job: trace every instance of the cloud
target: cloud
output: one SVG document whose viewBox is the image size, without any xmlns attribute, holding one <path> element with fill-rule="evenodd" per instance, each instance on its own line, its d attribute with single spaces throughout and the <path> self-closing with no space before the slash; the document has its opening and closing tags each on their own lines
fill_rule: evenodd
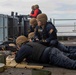
<svg viewBox="0 0 76 75">
<path fill-rule="evenodd" d="M 56 1 L 58 0 L 52 0 L 55 2 L 61 4 L 73 5 L 76 5 L 76 0 L 62 0 Z"/>
<path fill-rule="evenodd" d="M 65 18 L 69 17 L 70 18 L 69 16 L 71 15 L 75 15 L 76 9 L 76 0 L 40 0 L 42 1 L 38 0 L 0 0 L 0 13 L 6 14 L 10 14 L 12 12 L 10 11 L 18 12 L 20 14 L 26 15 L 30 13 L 31 9 L 31 6 L 35 4 L 38 4 L 39 5 L 41 10 L 42 10 L 42 12 L 47 14 L 49 16 L 47 17 L 58 18 L 64 18 L 63 14 L 64 16 L 65 14 Z"/>
</svg>

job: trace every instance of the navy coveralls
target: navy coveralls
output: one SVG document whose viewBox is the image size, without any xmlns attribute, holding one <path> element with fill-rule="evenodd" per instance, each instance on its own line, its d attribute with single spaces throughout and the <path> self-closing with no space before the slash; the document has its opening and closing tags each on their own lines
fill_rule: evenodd
<svg viewBox="0 0 76 75">
<path fill-rule="evenodd" d="M 38 26 L 36 27 L 36 31 L 35 31 L 35 39 L 38 38 L 40 41 L 39 42 L 41 42 L 42 44 L 44 44 L 48 46 L 51 45 L 51 46 L 55 46 L 59 42 L 57 41 L 57 34 L 56 33 L 57 33 L 57 31 L 55 27 L 51 22 L 47 22 L 45 27 L 44 27 L 44 29 L 42 29 L 43 28 Z M 44 42 L 42 40 L 46 40 L 46 42 Z M 53 30 L 53 32 L 51 33 L 51 30 Z M 49 45 L 46 44 L 49 44 Z M 36 40 L 35 41 L 36 41 Z"/>
<path fill-rule="evenodd" d="M 63 53 L 69 57 L 74 59 L 73 54 L 76 56 L 76 47 L 69 47 L 68 45 L 68 47 L 64 45 L 59 42 L 58 43 L 57 36 L 57 31 L 55 27 L 51 22 L 47 22 L 45 27 L 44 28 L 43 30 L 42 27 L 37 27 L 39 26 L 36 27 L 35 38 L 36 39 L 37 38 L 40 40 L 38 42 L 44 45 L 58 48 L 60 51 L 65 52 Z M 53 29 L 53 32 L 51 34 L 51 29 Z M 46 40 L 46 42 L 41 41 L 43 40 Z M 36 41 L 37 40 L 35 40 L 35 41 Z M 75 52 L 75 53 L 74 54 L 74 52 Z M 75 59 L 76 59 L 76 58 L 75 57 Z"/>
<path fill-rule="evenodd" d="M 76 69 L 76 60 L 70 59 L 69 57 L 65 56 L 63 52 L 58 49 L 53 47 L 54 48 L 50 47 L 46 47 L 41 54 L 41 55 L 38 61 L 40 63 L 48 63 L 49 64 L 58 66 L 70 69 Z M 35 61 L 32 57 L 31 55 L 33 54 L 34 56 L 35 54 L 33 51 L 33 47 L 35 47 L 34 45 L 32 48 L 32 46 L 25 44 L 23 45 L 22 45 L 20 49 L 17 53 L 15 57 L 15 61 L 18 63 L 22 62 L 26 57 L 26 61 L 30 61 L 31 59 L 34 63 Z M 40 48 L 37 46 L 39 51 Z M 36 43 L 35 43 L 34 41 L 35 45 L 37 45 Z M 35 49 L 34 51 L 36 51 Z M 31 42 L 31 44 L 32 44 L 32 43 Z M 43 46 L 44 48 L 44 45 Z M 37 55 L 36 54 L 36 56 L 37 56 Z M 36 58 L 36 57 L 35 56 L 35 58 Z M 33 59 L 34 60 L 32 60 L 32 59 Z"/>
</svg>

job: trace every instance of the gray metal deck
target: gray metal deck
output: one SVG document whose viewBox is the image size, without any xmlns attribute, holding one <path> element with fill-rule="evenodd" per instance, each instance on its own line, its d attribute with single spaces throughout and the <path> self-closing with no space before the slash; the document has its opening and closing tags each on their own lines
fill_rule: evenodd
<svg viewBox="0 0 76 75">
<path fill-rule="evenodd" d="M 51 75 L 76 75 L 76 70 L 72 70 L 58 67 L 53 66 L 55 67 L 44 67 L 43 70 L 46 70 L 51 72 Z M 32 75 L 32 69 L 28 69 L 24 68 L 25 69 L 15 68 L 10 68 L 6 69 L 3 73 L 0 73 L 0 75 Z M 66 45 L 72 45 L 76 46 L 76 40 L 72 40 L 68 41 L 62 41 L 60 42 Z"/>
<path fill-rule="evenodd" d="M 51 75 L 76 75 L 76 70 L 71 70 L 57 67 L 44 67 L 44 70 L 47 70 L 51 72 Z M 32 75 L 32 69 L 28 69 L 24 68 L 26 69 L 13 68 L 9 68 L 7 69 L 2 73 L 0 73 L 0 75 Z"/>
</svg>

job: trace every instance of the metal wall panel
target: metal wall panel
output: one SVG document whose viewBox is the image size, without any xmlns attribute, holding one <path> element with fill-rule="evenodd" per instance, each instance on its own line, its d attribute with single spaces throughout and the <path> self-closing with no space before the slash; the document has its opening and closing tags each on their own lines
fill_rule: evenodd
<svg viewBox="0 0 76 75">
<path fill-rule="evenodd" d="M 0 42 L 5 41 L 8 39 L 6 38 L 8 33 L 7 32 L 7 16 L 5 16 L 1 14 L 0 15 Z"/>
<path fill-rule="evenodd" d="M 28 34 L 29 26 L 30 28 L 29 20 L 25 20 L 24 23 L 24 35 L 27 36 Z"/>
<path fill-rule="evenodd" d="M 7 41 L 8 41 L 9 38 L 13 38 L 18 36 L 17 33 L 18 35 L 17 31 L 18 32 L 17 28 L 18 24 L 16 23 L 18 23 L 17 18 L 6 15 L 4 15 L 0 14 L 0 42 Z"/>
</svg>

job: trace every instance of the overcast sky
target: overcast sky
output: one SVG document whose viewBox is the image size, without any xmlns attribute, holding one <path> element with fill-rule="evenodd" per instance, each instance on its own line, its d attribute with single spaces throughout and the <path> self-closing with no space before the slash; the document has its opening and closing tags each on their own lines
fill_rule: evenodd
<svg viewBox="0 0 76 75">
<path fill-rule="evenodd" d="M 43 13 L 46 13 L 49 18 L 54 18 L 58 19 L 56 18 L 62 19 L 60 18 L 64 19 L 63 18 L 65 19 L 72 18 L 76 19 L 76 0 L 0 0 L 0 14 L 5 14 L 10 15 L 11 13 L 11 11 L 18 12 L 18 14 L 27 15 L 29 14 L 31 10 L 31 6 L 37 4 L 38 4 Z"/>
</svg>

